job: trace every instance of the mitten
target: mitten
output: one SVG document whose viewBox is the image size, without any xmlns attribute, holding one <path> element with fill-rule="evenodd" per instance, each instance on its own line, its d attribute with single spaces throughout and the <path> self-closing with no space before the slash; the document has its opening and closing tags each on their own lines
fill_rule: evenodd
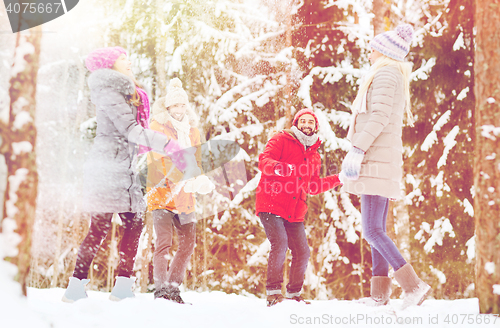
<svg viewBox="0 0 500 328">
<path fill-rule="evenodd" d="M 199 187 L 195 182 L 195 178 L 190 178 L 192 179 L 187 180 L 183 188 L 185 193 L 193 193 L 197 192 Z"/>
<path fill-rule="evenodd" d="M 205 175 L 201 175 L 197 177 L 195 182 L 198 186 L 197 193 L 202 194 L 207 194 L 214 190 L 215 186 L 209 178 Z"/>
<path fill-rule="evenodd" d="M 344 159 L 342 166 L 342 171 L 346 178 L 352 180 L 357 180 L 359 177 L 361 166 L 364 156 L 365 152 L 359 148 L 353 147 L 348 153 Z"/>
<path fill-rule="evenodd" d="M 184 186 L 184 190 L 186 193 L 190 193 L 207 194 L 214 190 L 215 186 L 206 175 L 201 175 L 194 178 L 189 179 Z"/>
<path fill-rule="evenodd" d="M 292 175 L 293 169 L 293 165 L 291 164 L 283 163 L 279 162 L 281 163 L 276 164 L 275 169 L 275 174 L 284 177 L 288 177 Z"/>
</svg>

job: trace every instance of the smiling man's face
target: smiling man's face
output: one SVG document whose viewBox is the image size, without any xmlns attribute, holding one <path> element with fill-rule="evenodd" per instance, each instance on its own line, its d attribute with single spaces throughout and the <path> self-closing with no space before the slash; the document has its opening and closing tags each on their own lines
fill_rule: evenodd
<svg viewBox="0 0 500 328">
<path fill-rule="evenodd" d="M 297 128 L 307 136 L 311 136 L 315 133 L 316 129 L 316 121 L 312 115 L 308 114 L 305 114 L 299 117 L 297 124 Z"/>
</svg>

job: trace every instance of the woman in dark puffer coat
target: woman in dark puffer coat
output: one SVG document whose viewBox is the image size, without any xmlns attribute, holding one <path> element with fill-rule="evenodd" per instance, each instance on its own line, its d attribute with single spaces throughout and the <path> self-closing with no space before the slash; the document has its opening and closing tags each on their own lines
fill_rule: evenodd
<svg viewBox="0 0 500 328">
<path fill-rule="evenodd" d="M 130 69 L 131 64 L 124 49 L 120 47 L 95 49 L 86 59 L 86 66 L 92 73 L 88 80 L 91 93 L 91 101 L 96 105 L 97 129 L 94 144 L 84 167 L 84 181 L 83 210 L 91 213 L 91 223 L 89 231 L 79 250 L 73 275 L 62 300 L 69 303 L 87 297 L 85 289 L 89 267 L 101 244 L 110 230 L 113 213 L 118 213 L 123 223 L 125 230 L 119 249 L 119 260 L 116 283 L 109 299 L 116 300 L 134 296 L 131 288 L 135 279 L 131 277 L 139 240 L 143 225 L 141 213 L 146 210 L 135 167 L 139 145 L 148 147 L 165 155 L 177 151 L 176 155 L 171 159 L 181 171 L 183 167 L 180 148 L 175 140 L 169 140 L 166 136 L 148 129 L 149 109 L 149 101 L 146 93 L 138 85 Z"/>
</svg>

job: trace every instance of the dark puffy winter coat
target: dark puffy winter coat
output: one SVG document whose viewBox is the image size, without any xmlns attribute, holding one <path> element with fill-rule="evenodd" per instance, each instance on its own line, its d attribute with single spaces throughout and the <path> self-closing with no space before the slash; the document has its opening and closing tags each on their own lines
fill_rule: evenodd
<svg viewBox="0 0 500 328">
<path fill-rule="evenodd" d="M 319 177 L 321 166 L 321 159 L 317 150 L 321 144 L 320 140 L 306 150 L 304 146 L 295 136 L 292 131 L 286 130 L 276 134 L 269 140 L 264 151 L 259 157 L 259 169 L 262 173 L 256 194 L 256 214 L 267 212 L 277 215 L 291 222 L 302 222 L 308 209 L 306 202 L 307 194 L 315 195 L 327 191 L 341 184 L 337 174 L 323 178 Z M 287 177 L 278 176 L 275 172 L 275 167 L 279 162 L 294 165 L 292 176 Z"/>
<path fill-rule="evenodd" d="M 133 93 L 135 89 L 133 81 L 125 75 L 110 69 L 101 69 L 93 72 L 89 77 L 88 82 L 91 92 L 91 101 L 96 105 L 97 127 L 94 143 L 84 167 L 83 211 L 105 213 L 138 212 L 145 211 L 146 207 L 136 170 L 137 151 L 138 145 L 144 145 L 161 152 L 168 141 L 166 136 L 144 128 L 137 123 L 137 107 L 127 104 L 125 96 Z"/>
</svg>

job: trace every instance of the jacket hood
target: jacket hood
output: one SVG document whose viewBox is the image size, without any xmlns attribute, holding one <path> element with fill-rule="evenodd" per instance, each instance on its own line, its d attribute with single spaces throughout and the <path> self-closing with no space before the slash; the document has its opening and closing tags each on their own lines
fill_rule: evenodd
<svg viewBox="0 0 500 328">
<path fill-rule="evenodd" d="M 135 85 L 131 78 L 123 74 L 112 69 L 99 69 L 90 74 L 88 81 L 89 89 L 93 90 L 105 88 L 111 88 L 124 95 L 130 95 L 134 93 L 135 89 Z"/>
<path fill-rule="evenodd" d="M 165 97 L 161 97 L 155 101 L 152 107 L 152 119 L 156 120 L 159 124 L 165 124 L 172 118 L 168 114 L 167 109 L 165 105 Z M 197 127 L 199 123 L 199 120 L 196 114 L 188 104 L 187 106 L 186 115 L 188 115 L 189 121 L 191 127 Z"/>
</svg>

